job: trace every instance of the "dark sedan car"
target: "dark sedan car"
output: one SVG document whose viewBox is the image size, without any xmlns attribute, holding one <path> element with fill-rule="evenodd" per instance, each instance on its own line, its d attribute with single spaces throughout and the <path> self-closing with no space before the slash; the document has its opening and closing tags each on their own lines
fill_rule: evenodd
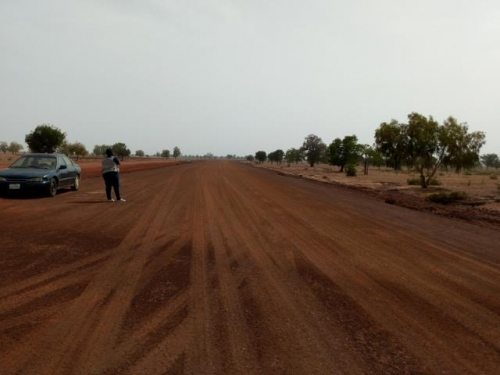
<svg viewBox="0 0 500 375">
<path fill-rule="evenodd" d="M 78 190 L 80 185 L 81 168 L 64 154 L 40 154 L 32 153 L 23 155 L 9 166 L 9 168 L 0 171 L 0 192 L 4 193 L 9 192 L 42 192 L 54 197 L 58 189 L 65 188 L 70 188 L 73 190 Z"/>
</svg>

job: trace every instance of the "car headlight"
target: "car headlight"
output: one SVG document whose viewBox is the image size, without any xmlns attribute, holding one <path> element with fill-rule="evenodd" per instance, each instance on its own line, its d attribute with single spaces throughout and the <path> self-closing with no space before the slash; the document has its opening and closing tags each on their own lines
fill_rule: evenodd
<svg viewBox="0 0 500 375">
<path fill-rule="evenodd" d="M 44 178 L 40 177 L 34 177 L 36 178 L 32 178 L 28 179 L 28 181 L 33 182 L 40 182 L 44 181 Z"/>
</svg>

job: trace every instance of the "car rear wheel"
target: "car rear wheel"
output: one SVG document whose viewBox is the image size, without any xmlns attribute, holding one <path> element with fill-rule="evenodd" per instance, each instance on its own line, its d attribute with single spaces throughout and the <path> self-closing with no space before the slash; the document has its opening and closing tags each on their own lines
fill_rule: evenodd
<svg viewBox="0 0 500 375">
<path fill-rule="evenodd" d="M 58 184 L 56 179 L 54 178 L 53 177 L 50 181 L 48 192 L 49 196 L 55 196 L 57 193 L 57 188 Z"/>
<path fill-rule="evenodd" d="M 80 177 L 78 176 L 76 176 L 74 182 L 74 183 L 71 188 L 74 192 L 75 191 L 79 190 L 80 184 Z"/>
</svg>

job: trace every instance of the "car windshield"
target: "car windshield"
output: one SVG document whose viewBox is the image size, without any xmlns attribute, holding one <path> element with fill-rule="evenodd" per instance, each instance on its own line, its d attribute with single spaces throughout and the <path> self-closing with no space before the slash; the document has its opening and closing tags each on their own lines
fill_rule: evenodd
<svg viewBox="0 0 500 375">
<path fill-rule="evenodd" d="M 51 156 L 37 155 L 36 156 L 32 155 L 27 155 L 29 156 L 24 156 L 20 158 L 11 164 L 10 168 L 25 168 L 46 169 L 55 169 L 57 164 L 56 158 Z"/>
</svg>

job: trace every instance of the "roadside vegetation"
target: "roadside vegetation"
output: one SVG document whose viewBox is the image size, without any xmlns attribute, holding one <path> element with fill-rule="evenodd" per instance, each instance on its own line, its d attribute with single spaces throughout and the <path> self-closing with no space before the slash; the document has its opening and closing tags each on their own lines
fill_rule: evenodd
<svg viewBox="0 0 500 375">
<path fill-rule="evenodd" d="M 382 189 L 395 189 L 424 199 L 430 202 L 445 204 L 465 202 L 469 204 L 493 204 L 495 209 L 500 210 L 500 185 L 496 182 L 500 173 L 500 160 L 497 154 L 479 154 L 486 141 L 485 133 L 478 131 L 470 132 L 467 123 L 462 123 L 450 116 L 440 123 L 431 116 L 427 117 L 412 111 L 404 123 L 394 119 L 380 124 L 374 131 L 374 139 L 372 145 L 360 143 L 354 133 L 335 138 L 328 144 L 315 134 L 308 134 L 300 147 L 289 147 L 284 153 L 281 148 L 267 153 L 262 150 L 246 157 L 247 161 L 255 162 L 273 169 L 279 168 L 281 172 L 322 181 Z M 369 170 L 375 168 L 376 173 L 368 178 Z M 414 189 L 414 186 L 422 187 L 421 193 Z"/>
<path fill-rule="evenodd" d="M 42 124 L 35 127 L 30 133 L 25 136 L 25 142 L 28 146 L 26 150 L 23 145 L 17 142 L 13 141 L 9 143 L 5 141 L 0 141 L 0 150 L 4 155 L 8 152 L 15 155 L 20 152 L 51 153 L 55 152 L 65 154 L 76 159 L 77 161 L 88 156 L 95 157 L 100 157 L 104 155 L 107 148 L 111 148 L 115 154 L 123 160 L 133 154 L 124 142 L 118 142 L 111 144 L 99 144 L 94 146 L 92 152 L 89 152 L 84 144 L 80 142 L 69 142 L 67 139 L 67 134 L 57 127 L 50 124 Z M 168 149 L 157 152 L 154 156 L 168 159 L 171 155 L 176 159 L 182 155 L 180 148 L 175 145 L 172 155 Z M 138 149 L 133 156 L 138 158 L 151 157 L 144 152 L 145 151 Z"/>
<path fill-rule="evenodd" d="M 352 167 L 345 171 L 346 166 L 362 166 L 364 175 L 368 175 L 370 166 L 391 168 L 395 171 L 407 170 L 415 173 L 419 176 L 408 181 L 411 186 L 417 184 L 424 188 L 438 184 L 436 176 L 439 172 L 444 171 L 454 170 L 457 174 L 464 170 L 469 170 L 480 167 L 500 169 L 500 160 L 496 154 L 490 154 L 480 155 L 480 151 L 485 142 L 485 134 L 480 131 L 470 132 L 467 123 L 459 123 L 455 118 L 450 116 L 440 124 L 432 116 L 426 117 L 414 111 L 407 116 L 407 122 L 403 123 L 396 120 L 381 123 L 374 133 L 374 145 L 362 144 L 358 143 L 358 138 L 354 134 L 336 138 L 328 145 L 319 136 L 312 134 L 307 135 L 299 148 L 290 148 L 285 152 L 280 149 L 267 153 L 261 150 L 256 153 L 254 159 L 261 164 L 265 162 L 280 164 L 284 159 L 289 165 L 305 160 L 311 168 L 320 163 L 338 167 L 340 174 L 344 172 L 350 176 L 356 175 Z"/>
</svg>

